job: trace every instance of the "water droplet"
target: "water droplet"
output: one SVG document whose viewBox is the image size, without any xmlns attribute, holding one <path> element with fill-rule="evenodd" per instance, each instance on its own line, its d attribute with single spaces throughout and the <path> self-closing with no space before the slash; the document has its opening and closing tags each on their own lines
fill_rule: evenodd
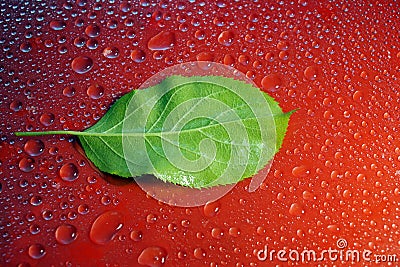
<svg viewBox="0 0 400 267">
<path fill-rule="evenodd" d="M 107 243 L 112 240 L 119 230 L 123 227 L 124 221 L 124 215 L 116 211 L 108 211 L 100 215 L 99 215 L 92 225 L 90 232 L 90 238 L 94 243 L 98 244 L 103 245 Z"/>
<path fill-rule="evenodd" d="M 22 109 L 22 102 L 18 100 L 15 100 L 10 103 L 10 108 L 11 110 L 16 112 Z"/>
<path fill-rule="evenodd" d="M 84 215 L 88 213 L 89 211 L 89 206 L 85 204 L 82 204 L 78 206 L 78 212 L 79 214 Z"/>
<path fill-rule="evenodd" d="M 156 35 L 151 38 L 148 43 L 148 48 L 155 51 L 162 50 L 166 50 L 170 49 L 175 45 L 176 39 L 175 33 L 167 31 L 162 31 Z"/>
<path fill-rule="evenodd" d="M 98 99 L 102 97 L 104 94 L 104 88 L 100 85 L 96 84 L 94 85 L 90 85 L 87 90 L 87 94 L 90 98 L 94 99 Z"/>
<path fill-rule="evenodd" d="M 235 36 L 233 32 L 228 30 L 227 31 L 220 32 L 222 33 L 218 36 L 218 42 L 223 45 L 226 46 L 231 46 L 234 41 Z"/>
<path fill-rule="evenodd" d="M 241 232 L 240 228 L 236 227 L 231 227 L 229 230 L 229 235 L 233 237 L 238 237 L 241 233 Z"/>
<path fill-rule="evenodd" d="M 85 30 L 85 34 L 89 37 L 96 37 L 100 35 L 100 27 L 96 25 L 90 25 L 88 26 L 87 26 Z"/>
<path fill-rule="evenodd" d="M 131 55 L 131 59 L 135 62 L 138 63 L 140 63 L 144 61 L 146 57 L 146 55 L 144 51 L 139 49 L 136 49 L 132 51 L 130 57 Z"/>
<path fill-rule="evenodd" d="M 42 204 L 42 198 L 39 196 L 32 196 L 30 200 L 31 205 L 36 206 L 38 206 Z"/>
<path fill-rule="evenodd" d="M 144 265 L 151 267 L 158 267 L 163 266 L 165 262 L 167 257 L 167 251 L 163 248 L 156 246 L 151 246 L 153 247 L 148 247 L 144 249 L 141 253 L 138 258 L 138 263 Z"/>
<path fill-rule="evenodd" d="M 300 216 L 300 215 L 304 214 L 305 211 L 303 209 L 301 205 L 297 203 L 293 203 L 290 207 L 289 209 L 289 213 L 292 215 L 296 216 Z"/>
<path fill-rule="evenodd" d="M 117 58 L 119 55 L 119 49 L 115 47 L 108 47 L 103 50 L 103 55 L 107 58 L 114 59 L 112 58 Z"/>
<path fill-rule="evenodd" d="M 314 194 L 313 193 L 306 190 L 307 191 L 304 191 L 302 195 L 303 197 L 303 199 L 308 200 L 314 200 L 315 198 Z"/>
<path fill-rule="evenodd" d="M 29 245 L 28 252 L 29 256 L 34 259 L 39 259 L 45 256 L 46 252 L 44 246 L 40 244 L 34 244 L 30 246 Z"/>
<path fill-rule="evenodd" d="M 220 203 L 217 201 L 213 202 L 207 202 L 204 206 L 203 211 L 205 216 L 210 217 L 214 217 L 220 210 Z"/>
<path fill-rule="evenodd" d="M 55 118 L 54 114 L 50 113 L 45 113 L 41 115 L 39 121 L 40 119 L 40 123 L 45 126 L 49 126 L 53 124 L 55 119 Z"/>
<path fill-rule="evenodd" d="M 64 21 L 58 20 L 54 20 L 50 22 L 50 28 L 57 31 L 62 30 L 66 27 L 66 23 Z"/>
<path fill-rule="evenodd" d="M 71 64 L 72 69 L 77 73 L 82 74 L 83 74 L 89 71 L 93 66 L 93 61 L 90 57 L 84 56 L 79 56 L 75 58 L 74 59 Z"/>
<path fill-rule="evenodd" d="M 206 256 L 206 252 L 201 248 L 196 248 L 194 251 L 194 257 L 198 259 L 202 259 Z"/>
<path fill-rule="evenodd" d="M 65 163 L 61 168 L 59 172 L 60 176 L 64 181 L 68 181 L 70 182 L 75 180 L 78 178 L 79 174 L 78 168 L 72 163 Z"/>
<path fill-rule="evenodd" d="M 69 244 L 73 242 L 77 237 L 77 230 L 75 226 L 68 224 L 65 224 L 58 226 L 55 232 L 55 237 L 57 241 L 61 244 Z"/>
<path fill-rule="evenodd" d="M 169 223 L 168 226 L 168 232 L 172 233 L 176 231 L 178 229 L 176 224 L 172 223 Z"/>
<path fill-rule="evenodd" d="M 142 240 L 143 236 L 143 235 L 142 231 L 136 230 L 132 230 L 130 233 L 130 238 L 135 241 L 139 241 Z"/>
<path fill-rule="evenodd" d="M 151 213 L 147 215 L 146 218 L 147 223 L 155 223 L 157 220 L 158 219 L 157 215 Z"/>
<path fill-rule="evenodd" d="M 19 169 L 24 172 L 31 172 L 34 168 L 35 167 L 34 165 L 35 161 L 31 158 L 22 158 L 19 163 Z"/>
<path fill-rule="evenodd" d="M 76 90 L 72 87 L 67 87 L 63 89 L 63 95 L 67 97 L 73 97 L 75 94 Z"/>
<path fill-rule="evenodd" d="M 34 224 L 29 227 L 30 233 L 34 235 L 39 233 L 41 229 L 39 228 L 41 227 L 35 224 Z"/>
<path fill-rule="evenodd" d="M 28 155 L 33 156 L 37 156 L 42 154 L 44 150 L 44 144 L 42 141 L 34 139 L 31 139 L 27 141 L 24 146 L 24 150 Z"/>
<path fill-rule="evenodd" d="M 269 92 L 274 92 L 280 89 L 281 85 L 282 85 L 282 81 L 278 74 L 271 74 L 266 76 L 262 79 L 261 84 L 263 88 L 264 89 Z"/>
<path fill-rule="evenodd" d="M 305 78 L 312 81 L 316 79 L 318 75 L 318 70 L 316 66 L 311 66 L 307 67 L 304 71 L 304 74 Z"/>
<path fill-rule="evenodd" d="M 30 52 L 32 49 L 32 45 L 28 42 L 24 42 L 26 43 L 22 43 L 20 46 L 20 51 L 26 53 Z"/>
<path fill-rule="evenodd" d="M 47 210 L 46 210 L 42 212 L 42 218 L 47 221 L 51 220 L 53 217 L 53 213 L 51 211 Z"/>
<path fill-rule="evenodd" d="M 307 166 L 301 165 L 302 166 L 297 166 L 292 169 L 292 173 L 295 177 L 299 177 L 300 178 L 308 176 L 310 173 L 310 171 Z"/>
<path fill-rule="evenodd" d="M 354 92 L 353 96 L 353 100 L 357 102 L 361 102 L 363 99 L 364 98 L 363 93 L 362 91 L 358 91 Z"/>
<path fill-rule="evenodd" d="M 223 237 L 224 233 L 222 229 L 215 227 L 217 228 L 213 228 L 211 231 L 211 236 L 216 239 L 221 239 Z"/>
</svg>

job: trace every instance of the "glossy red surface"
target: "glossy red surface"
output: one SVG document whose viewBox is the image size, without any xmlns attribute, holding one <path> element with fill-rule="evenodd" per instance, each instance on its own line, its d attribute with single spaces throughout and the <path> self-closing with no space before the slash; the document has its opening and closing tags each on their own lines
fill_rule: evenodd
<svg viewBox="0 0 400 267">
<path fill-rule="evenodd" d="M 7 266 L 168 266 L 258 266 L 287 265 L 354 266 L 398 264 L 387 255 L 400 255 L 399 212 L 400 195 L 399 174 L 400 148 L 398 144 L 400 51 L 399 44 L 399 4 L 395 1 L 267 1 L 153 1 L 100 3 L 79 0 L 35 2 L 1 1 L 0 116 L 1 120 L 0 167 L 0 266 Z M 59 129 L 82 130 L 94 124 L 121 95 L 141 85 L 147 78 L 168 66 L 194 60 L 208 60 L 231 65 L 243 72 L 279 102 L 284 111 L 299 109 L 292 117 L 282 148 L 275 158 L 270 173 L 260 188 L 251 194 L 246 190 L 250 180 L 242 181 L 228 194 L 217 202 L 194 208 L 179 208 L 160 203 L 148 196 L 133 181 L 99 173 L 87 160 L 75 138 L 67 136 L 17 137 L 12 132 Z M 329 249 L 371 251 L 370 261 L 362 258 L 358 261 L 330 259 L 325 255 L 321 261 L 280 260 L 275 256 L 262 261 L 265 246 L 270 250 L 297 250 L 312 249 L 318 252 Z M 372 262 L 385 259 L 385 263 Z"/>
</svg>

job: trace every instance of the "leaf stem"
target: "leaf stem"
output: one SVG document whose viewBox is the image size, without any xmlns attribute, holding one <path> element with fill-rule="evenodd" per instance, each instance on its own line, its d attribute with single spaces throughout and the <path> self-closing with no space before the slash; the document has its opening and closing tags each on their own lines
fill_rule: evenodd
<svg viewBox="0 0 400 267">
<path fill-rule="evenodd" d="M 90 135 L 90 133 L 83 132 L 77 131 L 68 131 L 57 130 L 53 131 L 48 131 L 30 132 L 15 132 L 13 133 L 17 136 L 33 136 L 50 135 L 77 135 L 75 136 L 82 135 Z"/>
</svg>

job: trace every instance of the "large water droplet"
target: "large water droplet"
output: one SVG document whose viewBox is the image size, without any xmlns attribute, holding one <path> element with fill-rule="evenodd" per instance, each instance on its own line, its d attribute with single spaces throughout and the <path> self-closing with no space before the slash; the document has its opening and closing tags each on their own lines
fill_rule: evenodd
<svg viewBox="0 0 400 267">
<path fill-rule="evenodd" d="M 71 66 L 72 68 L 76 73 L 83 74 L 89 71 L 93 66 L 93 61 L 90 57 L 84 56 L 78 56 L 72 61 Z"/>
<path fill-rule="evenodd" d="M 46 253 L 44 246 L 40 244 L 34 244 L 30 246 L 29 245 L 28 252 L 29 256 L 34 259 L 39 259 L 43 257 Z"/>
<path fill-rule="evenodd" d="M 235 36 L 233 32 L 228 30 L 227 31 L 223 31 L 218 37 L 218 42 L 223 45 L 226 46 L 231 46 L 234 41 Z"/>
<path fill-rule="evenodd" d="M 72 163 L 65 163 L 61 168 L 59 172 L 60 176 L 64 181 L 68 181 L 70 182 L 75 180 L 78 178 L 79 174 L 78 168 Z"/>
<path fill-rule="evenodd" d="M 90 232 L 90 238 L 94 243 L 103 245 L 107 243 L 112 240 L 112 239 L 123 226 L 124 222 L 124 215 L 116 211 L 108 211 L 98 216 L 92 225 Z"/>
<path fill-rule="evenodd" d="M 156 246 L 151 246 L 153 247 L 148 247 L 144 249 L 141 253 L 138 258 L 138 263 L 144 265 L 151 267 L 158 267 L 162 266 L 165 262 L 167 257 L 167 251 L 163 248 Z"/>
<path fill-rule="evenodd" d="M 43 153 L 44 149 L 44 145 L 42 141 L 33 139 L 31 139 L 27 141 L 24 146 L 24 150 L 28 155 L 33 156 L 37 156 Z"/>
<path fill-rule="evenodd" d="M 152 50 L 166 50 L 172 48 L 175 44 L 176 40 L 175 33 L 167 31 L 163 31 L 156 35 L 151 38 L 148 43 L 148 48 Z"/>
<path fill-rule="evenodd" d="M 73 242 L 77 237 L 77 230 L 75 226 L 68 224 L 63 224 L 58 227 L 55 232 L 55 237 L 57 241 L 61 244 L 69 244 Z"/>
</svg>

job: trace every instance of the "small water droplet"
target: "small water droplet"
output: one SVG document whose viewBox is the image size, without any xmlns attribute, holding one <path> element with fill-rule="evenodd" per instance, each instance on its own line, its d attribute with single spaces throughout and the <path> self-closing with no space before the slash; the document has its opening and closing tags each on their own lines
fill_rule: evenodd
<svg viewBox="0 0 400 267">
<path fill-rule="evenodd" d="M 123 227 L 124 221 L 124 215 L 116 211 L 108 211 L 100 215 L 99 215 L 92 225 L 90 232 L 90 238 L 94 243 L 98 244 L 103 245 L 107 243 L 112 240 L 119 230 Z"/>
<path fill-rule="evenodd" d="M 30 200 L 31 205 L 36 206 L 38 206 L 42 204 L 42 198 L 39 196 L 32 196 Z"/>
<path fill-rule="evenodd" d="M 85 34 L 89 37 L 98 37 L 100 34 L 100 27 L 96 25 L 88 25 L 85 30 Z"/>
<path fill-rule="evenodd" d="M 362 91 L 358 91 L 354 92 L 353 96 L 353 100 L 357 102 L 361 102 L 363 99 L 364 98 L 363 93 Z"/>
<path fill-rule="evenodd" d="M 231 46 L 234 41 L 235 36 L 233 32 L 229 30 L 221 32 L 221 33 L 218 37 L 218 42 L 223 45 L 226 46 Z"/>
<path fill-rule="evenodd" d="M 59 172 L 60 176 L 64 181 L 68 181 L 70 182 L 75 180 L 78 178 L 79 174 L 78 168 L 72 163 L 65 163 L 61 168 Z"/>
<path fill-rule="evenodd" d="M 24 172 L 31 172 L 35 167 L 34 165 L 35 161 L 31 158 L 22 158 L 19 162 L 19 169 Z"/>
<path fill-rule="evenodd" d="M 46 252 L 44 246 L 40 244 L 34 244 L 30 246 L 29 245 L 28 252 L 29 256 L 34 259 L 39 259 L 45 256 Z"/>
<path fill-rule="evenodd" d="M 282 81 L 278 74 L 271 74 L 266 76 L 262 79 L 261 84 L 263 88 L 264 89 L 269 92 L 274 92 L 280 89 L 281 85 L 282 85 Z"/>
<path fill-rule="evenodd" d="M 63 95 L 67 97 L 73 97 L 75 94 L 76 90 L 72 87 L 67 87 L 63 89 Z"/>
<path fill-rule="evenodd" d="M 15 112 L 20 111 L 22 108 L 22 102 L 18 100 L 15 100 L 11 102 L 9 107 L 10 107 L 11 110 Z"/>
<path fill-rule="evenodd" d="M 310 171 L 308 167 L 303 165 L 299 166 L 297 166 L 292 169 L 292 174 L 296 177 L 302 178 L 308 176 L 310 173 Z"/>
<path fill-rule="evenodd" d="M 153 267 L 161 267 L 166 262 L 167 254 L 168 256 L 167 251 L 163 248 L 156 246 L 152 246 L 144 249 L 141 253 L 138 258 L 138 263 L 146 266 Z"/>
<path fill-rule="evenodd" d="M 54 20 L 50 22 L 50 27 L 52 30 L 56 30 L 57 31 L 62 30 L 66 27 L 66 23 L 64 21 L 58 20 Z"/>
<path fill-rule="evenodd" d="M 30 233 L 34 235 L 39 233 L 41 229 L 39 228 L 41 227 L 35 224 L 34 224 L 29 227 Z"/>
<path fill-rule="evenodd" d="M 224 233 L 222 229 L 220 228 L 216 228 L 218 227 L 214 228 L 211 231 L 211 236 L 216 239 L 221 239 L 223 237 Z"/>
<path fill-rule="evenodd" d="M 240 228 L 236 227 L 231 227 L 229 230 L 229 235 L 233 237 L 238 237 L 241 233 L 241 232 Z"/>
<path fill-rule="evenodd" d="M 294 203 L 290 206 L 289 211 L 289 212 L 291 215 L 298 216 L 302 215 L 305 212 L 301 205 L 297 203 Z"/>
<path fill-rule="evenodd" d="M 108 47 L 103 50 L 103 55 L 107 58 L 114 59 L 112 58 L 117 58 L 119 55 L 119 49 L 115 47 Z"/>
<path fill-rule="evenodd" d="M 65 224 L 58 226 L 55 232 L 55 237 L 57 241 L 61 244 L 69 244 L 76 240 L 77 236 L 77 230 L 75 226 L 68 224 Z"/>
<path fill-rule="evenodd" d="M 55 118 L 54 114 L 50 113 L 45 113 L 41 115 L 39 121 L 40 119 L 40 123 L 45 126 L 49 126 L 53 124 L 55 119 Z"/>
<path fill-rule="evenodd" d="M 318 75 L 318 70 L 316 66 L 311 66 L 307 67 L 304 71 L 304 75 L 306 79 L 312 81 L 316 79 Z"/>
<path fill-rule="evenodd" d="M 168 226 L 168 232 L 172 233 L 176 231 L 178 229 L 176 224 L 172 223 L 169 223 Z"/>
<path fill-rule="evenodd" d="M 193 252 L 194 257 L 198 259 L 202 259 L 206 256 L 206 252 L 201 248 L 198 248 L 194 249 L 194 254 Z"/>
<path fill-rule="evenodd" d="M 217 201 L 213 202 L 208 202 L 204 205 L 203 210 L 205 216 L 210 217 L 214 217 L 220 210 L 220 203 Z"/>
<path fill-rule="evenodd" d="M 174 46 L 176 41 L 176 37 L 174 32 L 164 31 L 162 31 L 156 35 L 151 38 L 148 43 L 148 48 L 151 50 L 155 51 L 162 50 L 166 50 L 170 49 Z"/>
<path fill-rule="evenodd" d="M 24 146 L 24 150 L 28 155 L 33 156 L 37 156 L 42 154 L 44 150 L 44 144 L 41 140 L 31 139 L 27 141 Z"/>
<path fill-rule="evenodd" d="M 32 49 L 32 47 L 31 43 L 27 42 L 23 43 L 20 46 L 20 51 L 26 53 L 30 52 Z"/>
<path fill-rule="evenodd" d="M 100 85 L 96 84 L 94 85 L 90 85 L 87 90 L 87 94 L 90 98 L 94 99 L 98 99 L 102 97 L 104 94 L 104 88 Z"/>
<path fill-rule="evenodd" d="M 142 231 L 138 230 L 132 230 L 130 233 L 130 238 L 135 241 L 139 241 L 142 240 L 143 236 L 143 235 Z"/>
<path fill-rule="evenodd" d="M 135 62 L 138 63 L 140 63 L 144 61 L 146 57 L 146 55 L 144 51 L 139 49 L 136 49 L 132 51 L 130 57 L 131 55 L 131 59 Z"/>
<path fill-rule="evenodd" d="M 93 66 L 93 61 L 90 57 L 84 56 L 79 56 L 75 58 L 74 58 L 71 64 L 72 69 L 77 73 L 79 74 L 83 74 L 88 72 Z"/>
<path fill-rule="evenodd" d="M 78 206 L 78 213 L 82 215 L 84 215 L 88 213 L 89 211 L 89 206 L 86 204 L 82 204 Z"/>
<path fill-rule="evenodd" d="M 305 190 L 307 191 L 304 191 L 302 195 L 303 197 L 303 199 L 308 200 L 314 200 L 315 198 L 314 194 L 312 192 Z"/>
</svg>

